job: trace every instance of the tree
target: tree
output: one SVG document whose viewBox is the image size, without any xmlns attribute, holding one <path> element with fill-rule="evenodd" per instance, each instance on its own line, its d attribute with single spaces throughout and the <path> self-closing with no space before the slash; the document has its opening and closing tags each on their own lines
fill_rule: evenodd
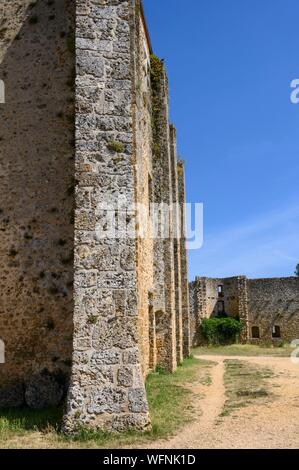
<svg viewBox="0 0 299 470">
<path fill-rule="evenodd" d="M 299 264 L 297 264 L 296 268 L 295 275 L 299 277 Z"/>
</svg>

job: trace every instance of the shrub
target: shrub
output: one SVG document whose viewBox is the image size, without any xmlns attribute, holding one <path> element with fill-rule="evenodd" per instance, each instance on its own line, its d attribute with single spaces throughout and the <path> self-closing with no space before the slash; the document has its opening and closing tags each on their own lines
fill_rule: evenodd
<svg viewBox="0 0 299 470">
<path fill-rule="evenodd" d="M 164 61 L 159 58 L 156 55 L 152 54 L 150 59 L 151 63 L 151 83 L 154 91 L 158 91 L 160 87 L 160 83 L 164 73 Z"/>
<path fill-rule="evenodd" d="M 218 318 L 204 319 L 201 326 L 202 333 L 205 339 L 208 341 L 209 345 L 214 345 L 234 343 L 238 338 L 243 328 L 243 324 L 239 321 L 229 317 L 227 318 Z"/>
</svg>

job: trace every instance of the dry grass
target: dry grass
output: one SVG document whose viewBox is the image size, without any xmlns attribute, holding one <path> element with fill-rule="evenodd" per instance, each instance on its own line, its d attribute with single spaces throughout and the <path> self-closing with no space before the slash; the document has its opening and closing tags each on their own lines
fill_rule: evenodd
<svg viewBox="0 0 299 470">
<path fill-rule="evenodd" d="M 265 402 L 265 399 L 272 400 L 273 396 L 269 391 L 267 379 L 272 378 L 274 374 L 271 370 L 265 367 L 261 367 L 244 361 L 236 360 L 224 360 L 225 366 L 224 383 L 226 391 L 226 399 L 221 417 L 229 415 L 237 409 L 244 407 L 254 402 L 256 404 Z"/>
<path fill-rule="evenodd" d="M 261 356 L 284 357 L 289 357 L 294 350 L 288 345 L 283 345 L 282 347 L 264 346 L 245 344 L 246 345 L 238 344 L 233 344 L 235 345 L 221 346 L 201 347 L 193 349 L 193 354 L 200 356 L 204 355 L 227 356 L 233 356 L 256 357 Z"/>
</svg>

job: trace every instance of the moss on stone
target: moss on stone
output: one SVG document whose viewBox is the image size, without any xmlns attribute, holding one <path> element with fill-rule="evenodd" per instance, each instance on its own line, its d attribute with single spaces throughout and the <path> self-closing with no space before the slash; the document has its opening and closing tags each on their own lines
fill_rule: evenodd
<svg viewBox="0 0 299 470">
<path fill-rule="evenodd" d="M 118 141 L 109 141 L 107 144 L 107 148 L 111 151 L 113 151 L 117 153 L 123 153 L 124 151 L 124 144 Z"/>
<path fill-rule="evenodd" d="M 151 82 L 153 90 L 158 90 L 159 88 L 160 83 L 162 76 L 163 78 L 164 70 L 164 65 L 163 60 L 162 60 L 155 55 L 153 53 L 151 56 Z"/>
<path fill-rule="evenodd" d="M 88 322 L 89 324 L 93 324 L 93 325 L 97 323 L 98 319 L 98 316 L 92 315 L 91 314 L 88 318 Z"/>
<path fill-rule="evenodd" d="M 181 177 L 184 175 L 184 163 L 180 161 L 181 162 L 178 162 L 177 168 L 178 176 Z"/>
<path fill-rule="evenodd" d="M 164 69 L 164 62 L 155 55 L 153 53 L 151 56 L 151 77 L 152 99 L 152 127 L 153 141 L 152 148 L 153 158 L 156 159 L 159 157 L 161 151 L 161 147 L 159 143 L 159 136 L 161 109 L 160 95 L 161 89 L 161 83 L 165 72 Z"/>
</svg>

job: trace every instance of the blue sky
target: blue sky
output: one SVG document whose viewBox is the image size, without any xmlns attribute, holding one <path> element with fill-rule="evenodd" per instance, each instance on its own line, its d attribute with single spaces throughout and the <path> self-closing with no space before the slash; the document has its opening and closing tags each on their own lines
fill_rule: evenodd
<svg viewBox="0 0 299 470">
<path fill-rule="evenodd" d="M 155 53 L 166 61 L 170 84 L 170 99 L 171 119 L 178 129 L 178 152 L 186 162 L 187 196 L 188 202 L 204 202 L 204 245 L 200 250 L 189 251 L 189 277 L 202 276 L 221 277 L 244 274 L 250 277 L 292 276 L 299 257 L 299 106 L 290 103 L 291 80 L 299 78 L 299 0 L 144 0 L 146 15 Z"/>
</svg>

